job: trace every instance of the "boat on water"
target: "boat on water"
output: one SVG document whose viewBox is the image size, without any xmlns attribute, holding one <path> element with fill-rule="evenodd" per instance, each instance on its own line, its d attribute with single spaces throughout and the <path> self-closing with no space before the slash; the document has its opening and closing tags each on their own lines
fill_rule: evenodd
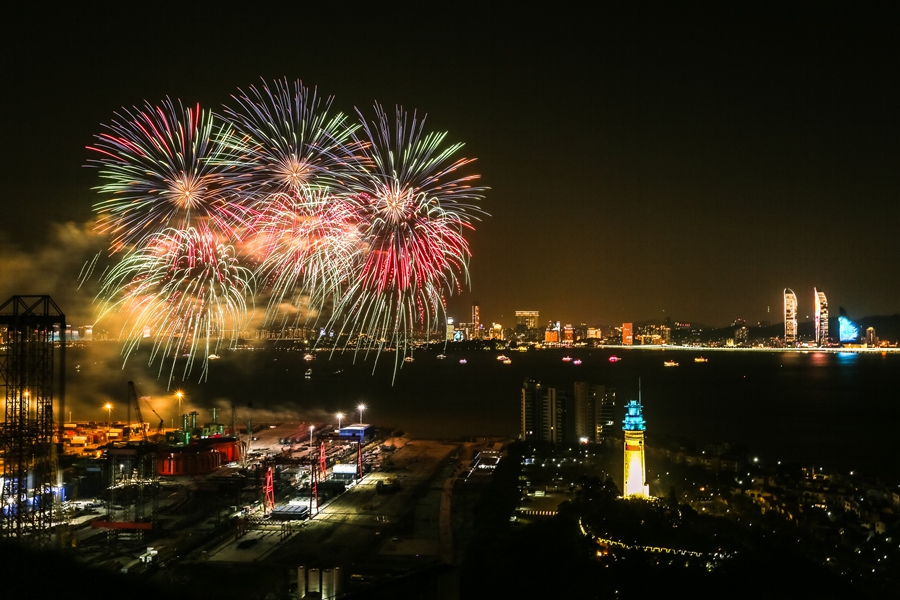
<svg viewBox="0 0 900 600">
<path fill-rule="evenodd" d="M 414 361 L 414 359 L 412 356 L 408 356 L 404 358 L 404 362 L 410 363 Z"/>
<path fill-rule="evenodd" d="M 508 360 L 508 359 L 505 355 L 501 354 L 502 355 L 497 356 L 497 360 L 502 362 Z"/>
<path fill-rule="evenodd" d="M 609 357 L 609 362 L 613 362 L 614 363 L 619 361 L 622 360 L 620 357 L 614 355 Z"/>
<path fill-rule="evenodd" d="M 436 358 L 440 360 L 445 359 L 446 357 L 446 355 L 442 354 L 438 354 Z"/>
<path fill-rule="evenodd" d="M 562 360 L 564 362 L 571 362 L 573 359 L 569 356 L 565 356 L 567 357 L 563 357 Z"/>
<path fill-rule="evenodd" d="M 512 360 L 508 358 L 504 358 L 504 359 L 502 362 L 502 364 L 507 365 L 511 364 Z"/>
<path fill-rule="evenodd" d="M 305 379 L 311 379 L 312 373 L 312 369 L 307 369 L 305 373 Z"/>
<path fill-rule="evenodd" d="M 664 366 L 667 367 L 675 367 L 679 366 L 679 363 L 673 360 L 669 360 L 664 362 Z"/>
<path fill-rule="evenodd" d="M 467 360 L 465 359 L 460 359 L 459 363 L 462 364 L 466 364 L 467 362 Z"/>
<path fill-rule="evenodd" d="M 311 361 L 315 359 L 315 356 L 311 354 L 305 354 L 303 358 L 303 360 L 308 361 L 306 362 Z"/>
<path fill-rule="evenodd" d="M 578 359 L 575 359 L 573 362 L 574 365 L 578 365 L 582 364 L 582 360 Z"/>
<path fill-rule="evenodd" d="M 220 356 L 216 354 L 212 354 L 208 356 L 209 360 L 216 360 L 220 358 Z M 80 365 L 79 366 L 80 368 Z"/>
<path fill-rule="evenodd" d="M 699 357 L 695 357 L 694 360 L 695 363 L 705 363 L 709 360 L 701 356 Z"/>
</svg>

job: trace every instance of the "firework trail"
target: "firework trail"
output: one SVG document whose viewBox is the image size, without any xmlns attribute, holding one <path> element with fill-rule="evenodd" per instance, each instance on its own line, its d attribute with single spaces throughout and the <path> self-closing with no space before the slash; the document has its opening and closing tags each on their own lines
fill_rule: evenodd
<svg viewBox="0 0 900 600">
<path fill-rule="evenodd" d="M 463 145 L 455 144 L 442 148 L 446 133 L 424 133 L 424 121 L 397 108 L 393 125 L 385 110 L 375 105 L 376 119 L 369 125 L 362 115 L 365 139 L 354 138 L 362 152 L 352 175 L 352 198 L 360 218 L 359 233 L 366 246 L 348 279 L 348 288 L 335 298 L 335 309 L 329 326 L 335 324 L 353 340 L 355 336 L 366 338 L 369 349 L 379 349 L 386 344 L 397 348 L 396 360 L 407 351 L 407 342 L 418 325 L 429 331 L 438 318 L 444 316 L 443 295 L 460 289 L 460 278 L 468 283 L 468 261 L 470 254 L 464 231 L 472 229 L 471 222 L 480 211 L 475 204 L 482 196 L 483 188 L 471 186 L 477 175 L 459 176 L 456 172 L 473 160 L 452 158 Z"/>
<path fill-rule="evenodd" d="M 221 140 L 229 137 L 214 120 L 211 112 L 183 106 L 168 99 L 156 107 L 148 103 L 142 108 L 122 109 L 106 128 L 107 132 L 97 135 L 95 145 L 87 147 L 98 154 L 88 162 L 98 168 L 102 184 L 95 189 L 109 197 L 95 204 L 94 208 L 98 215 L 98 230 L 112 234 L 112 252 L 127 250 L 146 236 L 168 228 L 183 229 L 203 223 L 226 238 L 235 237 L 235 221 L 239 215 L 223 195 L 225 183 L 223 164 L 227 163 L 226 149 Z"/>
<path fill-rule="evenodd" d="M 190 376 L 196 356 L 203 357 L 201 379 L 206 377 L 209 356 L 216 353 L 223 338 L 235 342 L 246 322 L 247 304 L 252 302 L 255 283 L 251 271 L 238 265 L 232 247 L 219 242 L 215 233 L 208 229 L 191 227 L 183 230 L 170 229 L 148 236 L 135 251 L 128 254 L 113 268 L 104 275 L 101 281 L 101 316 L 113 310 L 123 313 L 127 319 L 119 338 L 124 340 L 123 355 L 127 358 L 140 344 L 144 338 L 150 338 L 152 346 L 149 363 L 153 364 L 160 354 L 160 376 L 164 367 L 166 357 L 171 357 L 170 384 L 178 357 L 186 355 L 183 377 Z"/>
</svg>

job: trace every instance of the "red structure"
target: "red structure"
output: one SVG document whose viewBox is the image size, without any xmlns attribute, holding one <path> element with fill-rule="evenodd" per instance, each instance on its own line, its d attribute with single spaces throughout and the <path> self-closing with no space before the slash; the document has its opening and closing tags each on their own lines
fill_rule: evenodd
<svg viewBox="0 0 900 600">
<path fill-rule="evenodd" d="M 187 446 L 163 448 L 160 453 L 158 460 L 159 475 L 170 476 L 203 474 L 214 471 L 226 463 L 239 460 L 240 452 L 238 441 L 233 438 L 223 438 L 219 437 L 198 440 Z"/>
<path fill-rule="evenodd" d="M 263 511 L 266 513 L 275 507 L 274 493 L 273 474 L 272 467 L 269 466 L 266 472 L 265 481 L 263 489 L 264 494 Z"/>
</svg>

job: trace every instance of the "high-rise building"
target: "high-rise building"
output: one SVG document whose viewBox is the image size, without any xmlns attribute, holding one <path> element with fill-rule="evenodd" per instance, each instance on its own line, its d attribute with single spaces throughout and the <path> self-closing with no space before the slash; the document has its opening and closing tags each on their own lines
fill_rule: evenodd
<svg viewBox="0 0 900 600">
<path fill-rule="evenodd" d="M 556 343 L 560 342 L 560 323 L 550 321 L 545 331 L 544 341 L 548 343 Z"/>
<path fill-rule="evenodd" d="M 446 328 L 445 337 L 446 341 L 453 341 L 454 337 L 454 318 L 449 316 L 446 320 Z"/>
<path fill-rule="evenodd" d="M 520 436 L 522 440 L 531 441 L 540 439 L 543 423 L 541 406 L 544 393 L 544 389 L 540 382 L 533 379 L 526 379 L 523 384 L 521 391 L 521 419 Z"/>
<path fill-rule="evenodd" d="M 565 391 L 542 386 L 539 382 L 532 379 L 526 379 L 523 384 L 521 392 L 521 423 L 520 438 L 527 441 L 542 441 L 558 444 L 566 443 L 570 440 L 573 427 L 568 408 L 568 397 Z"/>
<path fill-rule="evenodd" d="M 585 382 L 575 382 L 574 386 L 573 409 L 569 416 L 572 417 L 573 435 L 577 440 L 587 443 L 607 443 L 614 435 L 615 390 L 602 385 L 595 385 Z"/>
<path fill-rule="evenodd" d="M 568 431 L 570 427 L 568 411 L 568 399 L 565 391 L 550 387 L 545 389 L 541 405 L 542 419 L 541 440 L 555 444 L 565 444 L 569 439 Z"/>
<path fill-rule="evenodd" d="M 522 333 L 526 332 L 528 330 L 538 328 L 539 311 L 515 311 L 516 323 L 516 328 L 517 332 Z"/>
<path fill-rule="evenodd" d="M 797 323 L 797 306 L 798 306 L 796 294 L 790 288 L 785 288 L 784 293 L 784 312 L 785 334 L 785 345 L 794 345 L 797 341 L 797 334 L 798 330 Z"/>
<path fill-rule="evenodd" d="M 622 328 L 622 345 L 633 345 L 633 323 L 623 323 Z"/>
<path fill-rule="evenodd" d="M 818 346 L 827 346 L 829 337 L 828 324 L 828 304 L 825 294 L 814 288 L 815 312 L 815 341 Z"/>
<path fill-rule="evenodd" d="M 562 341 L 570 343 L 575 341 L 574 327 L 570 324 L 566 324 L 562 330 Z"/>
<path fill-rule="evenodd" d="M 623 496 L 628 497 L 649 498 L 649 487 L 646 480 L 644 433 L 646 427 L 642 412 L 641 400 L 630 400 L 626 407 L 626 416 L 623 422 L 624 440 L 624 473 Z"/>
<path fill-rule="evenodd" d="M 480 307 L 477 301 L 472 304 L 472 313 L 473 335 L 474 339 L 481 339 L 481 332 Z"/>
<path fill-rule="evenodd" d="M 878 342 L 876 334 L 874 327 L 868 327 L 866 330 L 866 344 L 870 346 L 875 346 Z"/>
</svg>

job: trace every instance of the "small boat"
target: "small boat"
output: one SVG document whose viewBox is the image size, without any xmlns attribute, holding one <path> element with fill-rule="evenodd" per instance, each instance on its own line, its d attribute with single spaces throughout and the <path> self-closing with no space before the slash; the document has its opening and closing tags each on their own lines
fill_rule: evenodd
<svg viewBox="0 0 900 600">
<path fill-rule="evenodd" d="M 215 354 L 212 354 L 208 356 L 209 360 L 216 360 L 220 358 L 220 356 Z"/>
<path fill-rule="evenodd" d="M 467 360 L 465 359 L 460 359 L 459 363 L 462 364 L 466 364 L 467 362 Z"/>
<path fill-rule="evenodd" d="M 575 359 L 573 362 L 574 365 L 578 365 L 582 364 L 582 360 L 578 359 Z"/>
<path fill-rule="evenodd" d="M 502 362 L 502 364 L 507 365 L 511 364 L 512 361 L 508 358 L 505 358 Z"/>
<path fill-rule="evenodd" d="M 305 378 L 307 379 L 311 379 L 312 373 L 312 369 L 307 369 L 305 373 Z"/>
<path fill-rule="evenodd" d="M 414 361 L 414 359 L 412 356 L 408 356 L 404 358 L 404 362 L 410 363 Z"/>
<path fill-rule="evenodd" d="M 440 360 L 445 359 L 446 357 L 446 355 L 442 354 L 438 354 L 436 358 Z"/>
<path fill-rule="evenodd" d="M 694 360 L 695 363 L 705 363 L 709 360 L 701 356 L 699 357 L 695 357 Z"/>
<path fill-rule="evenodd" d="M 609 357 L 609 362 L 617 362 L 623 359 L 614 355 Z"/>
<path fill-rule="evenodd" d="M 305 354 L 303 358 L 306 361 L 311 361 L 315 359 L 315 356 L 311 354 Z"/>
<path fill-rule="evenodd" d="M 667 367 L 675 367 L 679 366 L 679 363 L 673 360 L 669 360 L 664 362 L 664 366 Z"/>
<path fill-rule="evenodd" d="M 569 356 L 565 356 L 567 357 L 563 357 L 562 360 L 564 362 L 571 362 L 573 359 Z"/>
<path fill-rule="evenodd" d="M 507 360 L 507 358 L 505 355 L 501 354 L 502 355 L 497 356 L 497 360 L 502 362 Z"/>
</svg>

